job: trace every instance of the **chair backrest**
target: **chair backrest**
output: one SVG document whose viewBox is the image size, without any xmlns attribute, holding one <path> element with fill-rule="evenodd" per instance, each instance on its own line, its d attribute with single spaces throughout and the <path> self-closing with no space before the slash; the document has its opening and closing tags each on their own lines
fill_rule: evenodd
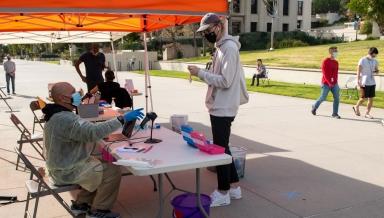
<svg viewBox="0 0 384 218">
<path fill-rule="evenodd" d="M 133 92 L 131 91 L 134 90 L 134 85 L 132 79 L 126 79 L 125 86 L 125 88 L 128 92 L 129 93 Z"/>
<path fill-rule="evenodd" d="M 115 90 L 114 95 L 114 100 L 116 107 L 123 108 L 128 107 L 132 107 L 132 99 L 129 94 L 127 90 L 123 88 L 118 88 L 120 89 Z"/>
<path fill-rule="evenodd" d="M 32 111 L 33 112 L 37 110 L 41 110 L 39 103 L 36 99 L 35 101 L 31 101 L 30 106 L 30 108 Z"/>
<path fill-rule="evenodd" d="M 357 76 L 352 76 L 348 77 L 345 83 L 345 87 L 348 88 L 355 88 L 357 85 Z"/>
<path fill-rule="evenodd" d="M 11 117 L 10 118 L 13 123 L 21 133 L 21 135 L 22 133 L 21 138 L 27 139 L 30 139 L 32 135 L 30 132 L 25 126 L 19 119 L 15 114 L 11 113 Z"/>
<path fill-rule="evenodd" d="M 27 169 L 28 168 L 31 172 L 31 174 L 40 180 L 41 180 L 45 181 L 44 180 L 42 176 L 39 172 L 29 160 L 17 147 L 15 147 L 15 151 L 20 158 L 24 163 Z"/>
<path fill-rule="evenodd" d="M 42 158 L 44 160 L 45 160 L 44 153 L 44 148 L 39 142 L 39 140 L 43 140 L 38 138 L 34 139 L 32 138 L 32 134 L 18 118 L 15 114 L 12 113 L 10 118 L 11 120 L 19 131 L 20 131 L 21 135 L 20 136 L 20 141 L 19 139 L 18 143 L 30 143 L 32 146 L 36 151 Z"/>
<path fill-rule="evenodd" d="M 267 69 L 265 72 L 265 78 L 269 78 L 269 71 Z"/>
</svg>

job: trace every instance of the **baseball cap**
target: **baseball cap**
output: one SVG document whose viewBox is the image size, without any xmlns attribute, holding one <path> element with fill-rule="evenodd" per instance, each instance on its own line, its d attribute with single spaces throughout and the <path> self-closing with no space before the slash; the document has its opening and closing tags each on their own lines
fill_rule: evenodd
<svg viewBox="0 0 384 218">
<path fill-rule="evenodd" d="M 221 20 L 220 20 L 219 16 L 213 13 L 207 13 L 201 20 L 199 30 L 198 28 L 197 32 L 200 32 L 205 30 L 209 28 L 212 24 L 216 24 L 220 23 Z"/>
</svg>

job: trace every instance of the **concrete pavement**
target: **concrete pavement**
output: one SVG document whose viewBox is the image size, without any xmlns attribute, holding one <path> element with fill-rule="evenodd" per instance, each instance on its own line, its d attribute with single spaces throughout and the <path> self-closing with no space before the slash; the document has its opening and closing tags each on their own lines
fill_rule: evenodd
<svg viewBox="0 0 384 218">
<path fill-rule="evenodd" d="M 218 218 L 250 217 L 271 218 L 302 217 L 339 217 L 374 218 L 384 217 L 384 173 L 381 169 L 384 159 L 384 129 L 379 119 L 369 120 L 354 116 L 351 105 L 341 105 L 340 110 L 341 120 L 331 119 L 331 103 L 325 102 L 318 111 L 318 116 L 310 115 L 310 107 L 313 102 L 309 100 L 255 93 L 251 93 L 249 103 L 241 107 L 239 114 L 233 124 L 231 141 L 232 145 L 245 146 L 248 150 L 245 177 L 240 183 L 243 189 L 244 199 L 232 202 L 231 206 L 211 209 L 211 217 Z M 204 106 L 205 84 L 195 82 L 191 84 L 186 80 L 152 77 L 154 109 L 160 117 L 158 121 L 167 125 L 171 114 L 188 114 L 190 123 L 197 129 L 203 130 L 210 136 L 209 117 Z M 29 103 L 34 96 L 47 96 L 47 82 L 70 81 L 77 89 L 81 86 L 85 89 L 72 67 L 33 62 L 17 61 L 17 75 L 16 82 L 18 95 L 8 102 L 21 112 L 16 113 L 27 126 L 32 127 L 32 114 L 29 109 Z M 15 171 L 14 164 L 16 157 L 12 150 L 19 135 L 11 123 L 4 103 L 0 101 L 0 178 L 0 195 L 17 195 L 22 201 L 26 196 L 24 181 L 28 178 L 28 174 L 22 171 Z M 152 185 L 149 177 L 125 177 L 122 182 L 119 197 L 114 209 L 121 213 L 123 217 L 146 218 L 154 217 L 157 209 L 157 193 L 152 192 Z M 46 197 L 40 204 L 38 217 L 69 217 L 53 198 Z M 194 171 L 171 173 L 177 185 L 185 189 L 194 190 Z M 0 207 L 0 217 L 22 217 L 24 203 L 18 203 Z M 203 169 L 202 183 L 203 192 L 209 194 L 215 187 L 215 174 Z M 144 90 L 144 78 L 140 75 L 129 73 L 119 73 L 120 84 L 126 78 L 132 78 L 138 90 Z M 384 110 L 374 109 L 372 114 L 378 118 L 384 118 Z M 136 106 L 144 105 L 145 101 L 143 96 L 134 98 Z M 171 217 L 171 208 L 167 202 L 166 217 Z M 36 157 L 35 153 L 30 149 L 26 149 L 30 155 Z M 33 159 L 37 165 L 44 165 L 41 161 Z M 70 196 L 67 192 L 64 196 L 68 201 Z M 0 85 L 4 84 L 4 80 L 0 80 Z M 171 197 L 179 193 L 172 193 Z"/>
</svg>

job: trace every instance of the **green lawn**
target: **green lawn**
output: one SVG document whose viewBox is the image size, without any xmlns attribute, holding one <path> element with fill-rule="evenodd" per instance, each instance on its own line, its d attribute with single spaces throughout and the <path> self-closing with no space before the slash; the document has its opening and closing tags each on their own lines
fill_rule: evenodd
<svg viewBox="0 0 384 218">
<path fill-rule="evenodd" d="M 250 86 L 251 80 L 247 78 L 247 87 L 248 91 L 255 92 L 266 93 L 270 94 L 287 96 L 303 98 L 310 99 L 317 99 L 320 94 L 320 86 L 312 85 L 289 83 L 270 81 L 270 85 L 264 84 L 258 87 Z M 172 78 L 189 79 L 189 74 L 182 72 L 176 71 L 172 71 L 152 70 L 150 72 L 151 76 L 167 77 Z M 377 92 L 376 95 L 374 106 L 378 108 L 384 108 L 384 92 Z M 348 98 L 342 96 L 341 101 L 342 103 L 355 104 L 357 100 L 353 99 L 349 100 Z M 330 93 L 327 100 L 330 101 L 332 100 L 332 94 Z M 143 74 L 143 71 L 138 71 L 135 73 Z M 194 78 L 195 81 L 201 81 L 197 78 Z"/>
<path fill-rule="evenodd" d="M 318 46 L 302 47 L 283 49 L 278 49 L 272 52 L 266 51 L 245 51 L 240 53 L 242 63 L 248 65 L 255 65 L 258 58 L 263 59 L 264 63 L 268 66 L 303 68 L 312 68 L 316 69 L 320 68 L 321 62 L 324 57 L 328 55 L 328 48 L 332 45 L 322 45 Z M 356 42 L 333 44 L 339 48 L 339 59 L 340 69 L 343 70 L 355 71 L 359 59 L 367 54 L 368 49 L 371 47 L 377 47 L 379 51 L 378 59 L 381 64 L 381 71 L 384 72 L 384 40 L 374 40 L 370 41 L 360 41 Z M 197 57 L 199 58 L 182 59 L 178 60 L 185 62 L 189 61 L 206 63 L 209 58 L 207 57 Z"/>
<path fill-rule="evenodd" d="M 59 65 L 60 63 L 60 61 L 44 61 L 44 62 L 52 64 L 55 64 Z"/>
</svg>

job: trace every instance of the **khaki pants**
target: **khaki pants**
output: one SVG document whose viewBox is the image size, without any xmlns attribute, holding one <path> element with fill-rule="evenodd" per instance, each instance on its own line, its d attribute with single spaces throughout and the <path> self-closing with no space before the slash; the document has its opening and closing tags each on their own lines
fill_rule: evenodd
<svg viewBox="0 0 384 218">
<path fill-rule="evenodd" d="M 81 190 L 77 197 L 76 203 L 80 204 L 83 203 L 91 204 L 93 209 L 106 210 L 111 210 L 116 200 L 118 195 L 121 178 L 121 171 L 120 167 L 112 164 L 106 163 L 102 163 L 103 171 L 101 184 L 97 188 L 94 192 L 90 192 L 84 189 Z"/>
</svg>

